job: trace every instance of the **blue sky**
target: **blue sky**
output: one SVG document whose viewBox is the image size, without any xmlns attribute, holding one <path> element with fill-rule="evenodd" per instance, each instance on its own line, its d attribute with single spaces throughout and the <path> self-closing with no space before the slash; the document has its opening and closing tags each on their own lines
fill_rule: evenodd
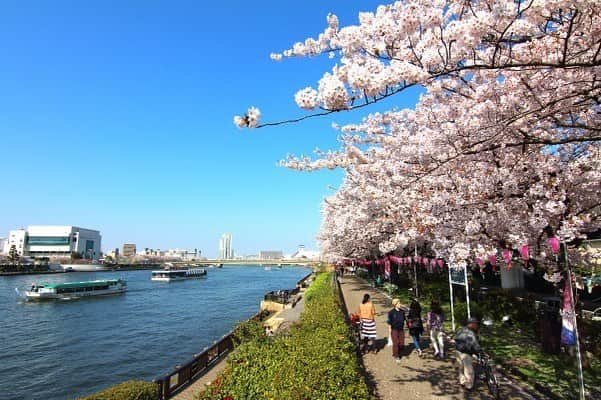
<svg viewBox="0 0 601 400">
<path fill-rule="evenodd" d="M 315 83 L 334 61 L 324 58 L 287 60 L 279 63 L 269 60 L 269 54 L 322 31 L 328 11 L 338 14 L 343 25 L 357 23 L 357 11 L 374 9 L 379 2 L 317 1 L 227 1 L 206 3 L 197 1 L 39 1 L 30 2 L 4 1 L 0 18 L 0 40 L 3 58 L 0 64 L 0 157 L 4 179 L 0 199 L 0 237 L 16 227 L 39 224 L 67 224 L 102 230 L 104 251 L 130 241 L 141 247 L 165 248 L 178 247 L 200 248 L 208 257 L 216 255 L 218 239 L 222 232 L 231 232 L 237 254 L 247 254 L 267 249 L 294 250 L 299 243 L 316 248 L 314 237 L 320 225 L 320 202 L 341 180 L 341 172 L 299 173 L 275 166 L 287 153 L 306 154 L 317 148 L 337 148 L 336 133 L 329 128 L 332 122 L 343 123 L 361 118 L 365 111 L 328 117 L 295 125 L 255 130 L 237 130 L 231 119 L 251 105 L 259 106 L 266 121 L 301 115 L 292 98 L 296 90 Z M 411 106 L 415 101 L 415 94 L 396 97 L 386 105 Z"/>
</svg>

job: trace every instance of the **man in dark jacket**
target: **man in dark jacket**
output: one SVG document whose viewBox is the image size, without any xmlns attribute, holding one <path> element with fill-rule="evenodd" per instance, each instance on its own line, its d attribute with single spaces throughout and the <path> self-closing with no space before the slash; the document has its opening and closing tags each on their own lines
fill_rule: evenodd
<svg viewBox="0 0 601 400">
<path fill-rule="evenodd" d="M 467 390 L 471 390 L 473 388 L 475 375 L 473 365 L 473 360 L 472 356 L 480 353 L 481 349 L 476 335 L 479 327 L 479 321 L 475 318 L 469 318 L 467 326 L 466 326 L 458 330 L 454 339 L 456 348 L 456 358 L 459 365 L 459 378 L 460 384 L 464 386 Z"/>
<path fill-rule="evenodd" d="M 388 314 L 387 324 L 389 325 L 389 336 L 392 343 L 392 353 L 393 357 L 397 363 L 400 363 L 400 350 L 402 350 L 404 346 L 404 333 L 403 329 L 405 322 L 405 313 L 402 307 L 402 305 L 399 299 L 396 298 L 392 300 L 393 309 L 390 310 Z"/>
</svg>

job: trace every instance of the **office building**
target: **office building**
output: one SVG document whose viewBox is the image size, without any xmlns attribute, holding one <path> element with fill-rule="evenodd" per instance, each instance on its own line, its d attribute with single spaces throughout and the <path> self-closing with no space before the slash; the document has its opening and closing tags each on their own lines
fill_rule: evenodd
<svg viewBox="0 0 601 400">
<path fill-rule="evenodd" d="M 79 254 L 83 258 L 97 260 L 101 254 L 101 236 L 99 231 L 81 228 L 73 226 L 30 226 L 26 229 L 11 230 L 8 239 L 8 248 L 14 245 L 17 251 L 21 256 L 30 257 L 70 257 L 75 254 Z"/>
<path fill-rule="evenodd" d="M 276 251 L 270 250 L 272 251 L 260 251 L 259 254 L 259 259 L 262 260 L 279 260 L 283 258 L 283 252 L 281 251 Z"/>
<path fill-rule="evenodd" d="M 136 254 L 136 244 L 126 243 L 127 244 L 123 244 L 121 253 L 122 257 L 131 258 L 129 257 L 134 257 Z"/>
<path fill-rule="evenodd" d="M 232 242 L 232 235 L 228 233 L 224 233 L 221 237 L 219 244 L 219 248 L 218 259 L 228 260 L 233 258 L 234 254 L 233 255 Z"/>
</svg>

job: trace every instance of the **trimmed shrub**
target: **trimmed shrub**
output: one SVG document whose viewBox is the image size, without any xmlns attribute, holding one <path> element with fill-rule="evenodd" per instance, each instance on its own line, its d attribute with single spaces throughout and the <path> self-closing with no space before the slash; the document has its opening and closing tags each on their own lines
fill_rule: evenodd
<svg viewBox="0 0 601 400">
<path fill-rule="evenodd" d="M 127 381 L 120 384 L 91 395 L 78 399 L 81 400 L 156 400 L 158 396 L 158 388 L 156 384 L 143 381 Z"/>
<path fill-rule="evenodd" d="M 207 400 L 238 399 L 288 399 L 292 400 L 317 399 L 359 400 L 370 398 L 367 387 L 359 371 L 356 350 L 350 338 L 349 328 L 346 324 L 334 287 L 331 273 L 322 273 L 317 276 L 314 282 L 305 294 L 305 309 L 298 324 L 294 325 L 287 334 L 268 339 L 256 338 L 243 342 L 229 358 L 227 368 L 219 379 L 198 398 Z"/>
</svg>

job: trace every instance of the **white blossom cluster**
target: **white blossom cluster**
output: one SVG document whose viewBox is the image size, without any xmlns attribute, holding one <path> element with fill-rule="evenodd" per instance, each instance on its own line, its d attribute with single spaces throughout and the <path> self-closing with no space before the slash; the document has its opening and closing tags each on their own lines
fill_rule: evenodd
<svg viewBox="0 0 601 400">
<path fill-rule="evenodd" d="M 255 128 L 259 126 L 259 123 L 261 114 L 259 109 L 255 107 L 250 107 L 244 116 L 234 116 L 234 124 L 239 128 Z"/>
<path fill-rule="evenodd" d="M 329 15 L 326 29 L 318 36 L 298 43 L 271 58 L 334 55 L 335 65 L 323 75 L 315 88 L 304 88 L 295 95 L 296 104 L 304 110 L 341 111 L 380 100 L 420 85 L 424 91 L 414 109 L 388 111 L 371 114 L 358 123 L 340 127 L 340 150 L 318 153 L 316 158 L 290 156 L 281 164 L 300 170 L 343 168 L 346 178 L 336 193 L 325 200 L 319 238 L 323 252 L 332 256 L 373 258 L 385 253 L 410 254 L 410 248 L 427 242 L 438 257 L 445 257 L 454 265 L 498 255 L 501 249 L 529 246 L 532 255 L 551 254 L 546 240 L 554 235 L 567 242 L 600 227 L 601 189 L 601 92 L 599 44 L 601 40 L 601 9 L 597 0 L 535 0 L 526 4 L 509 0 L 490 0 L 466 3 L 462 0 L 408 0 L 379 6 L 374 12 L 360 13 L 358 25 L 341 27 L 337 17 Z M 235 122 L 239 126 L 250 126 L 246 115 Z"/>
</svg>

